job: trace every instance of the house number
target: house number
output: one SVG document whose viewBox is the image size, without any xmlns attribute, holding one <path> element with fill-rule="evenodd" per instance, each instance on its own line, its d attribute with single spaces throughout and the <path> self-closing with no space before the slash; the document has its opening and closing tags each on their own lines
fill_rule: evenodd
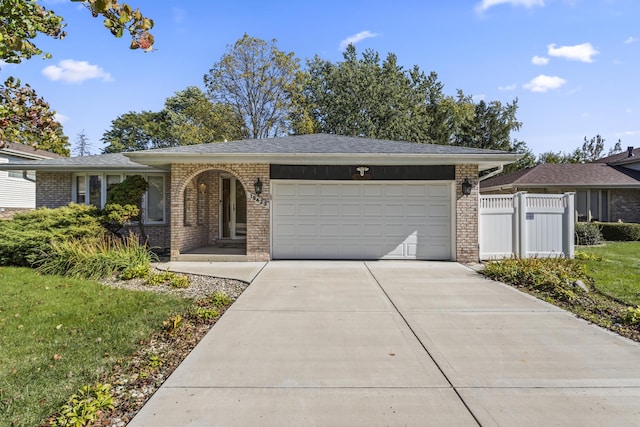
<svg viewBox="0 0 640 427">
<path fill-rule="evenodd" d="M 249 191 L 248 195 L 250 200 L 252 200 L 260 204 L 265 207 L 268 207 L 269 205 L 269 201 L 266 199 L 264 199 L 253 193 L 250 193 Z"/>
</svg>

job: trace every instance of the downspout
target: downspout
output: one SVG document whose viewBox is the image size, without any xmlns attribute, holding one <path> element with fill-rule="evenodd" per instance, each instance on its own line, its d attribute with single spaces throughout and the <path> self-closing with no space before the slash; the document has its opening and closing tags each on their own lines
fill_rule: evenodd
<svg viewBox="0 0 640 427">
<path fill-rule="evenodd" d="M 481 177 L 479 177 L 479 181 L 482 181 L 492 177 L 502 172 L 504 168 L 504 166 L 503 165 L 499 165 L 496 170 L 493 171 Z"/>
</svg>

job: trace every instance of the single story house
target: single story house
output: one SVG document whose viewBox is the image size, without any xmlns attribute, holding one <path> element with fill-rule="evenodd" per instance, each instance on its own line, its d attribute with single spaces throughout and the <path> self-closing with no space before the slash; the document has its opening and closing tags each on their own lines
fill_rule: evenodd
<svg viewBox="0 0 640 427">
<path fill-rule="evenodd" d="M 502 194 L 523 191 L 541 193 L 556 193 L 575 192 L 576 218 L 580 221 L 616 221 L 640 223 L 640 149 L 629 148 L 625 152 L 606 157 L 592 163 L 564 164 L 540 164 L 528 169 L 490 178 L 481 182 L 479 191 L 483 194 Z"/>
<path fill-rule="evenodd" d="M 14 213 L 30 210 L 36 207 L 35 193 L 36 189 L 35 180 L 35 173 L 29 169 L 18 170 L 0 171 L 0 218 L 10 218 Z M 21 164 L 35 160 L 64 157 L 57 154 L 42 150 L 37 149 L 23 144 L 11 143 L 5 143 L 0 148 L 0 165 L 9 164 Z"/>
<path fill-rule="evenodd" d="M 298 259 L 419 259 L 473 262 L 478 261 L 478 173 L 517 161 L 519 155 L 500 151 L 320 134 L 236 141 L 113 154 L 39 161 L 29 166 L 37 173 L 36 205 L 53 208 L 73 202 L 102 206 L 110 188 L 128 175 L 141 174 L 150 184 L 144 200 L 144 222 L 151 244 L 170 249 L 172 259 L 177 260 L 194 251 L 203 254 L 232 242 L 243 244 L 243 260 Z"/>
</svg>

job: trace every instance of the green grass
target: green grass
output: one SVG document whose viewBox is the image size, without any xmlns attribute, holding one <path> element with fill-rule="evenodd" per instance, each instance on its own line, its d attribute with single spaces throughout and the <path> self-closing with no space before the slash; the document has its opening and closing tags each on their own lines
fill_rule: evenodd
<svg viewBox="0 0 640 427">
<path fill-rule="evenodd" d="M 584 260 L 588 275 L 594 278 L 596 288 L 604 294 L 614 298 L 629 305 L 640 305 L 640 242 L 607 242 L 604 246 L 584 247 L 576 249 L 580 252 L 597 255 L 603 258 L 602 260 Z"/>
<path fill-rule="evenodd" d="M 109 371 L 118 360 L 134 351 L 137 345 L 154 331 L 162 329 L 162 321 L 189 308 L 191 300 L 148 292 L 137 292 L 107 287 L 94 282 L 53 276 L 41 276 L 32 270 L 24 268 L 0 267 L 0 425 L 36 426 L 54 412 L 80 387 L 96 382 L 102 374 Z"/>
</svg>

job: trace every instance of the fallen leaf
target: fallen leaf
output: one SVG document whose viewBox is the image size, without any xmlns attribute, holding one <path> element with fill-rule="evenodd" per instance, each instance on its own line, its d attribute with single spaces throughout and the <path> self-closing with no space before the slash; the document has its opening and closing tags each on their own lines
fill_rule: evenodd
<svg viewBox="0 0 640 427">
<path fill-rule="evenodd" d="M 62 326 L 62 324 L 60 324 L 56 326 L 56 330 L 59 330 Z"/>
<path fill-rule="evenodd" d="M 390 355 L 388 356 L 395 356 L 396 354 L 392 352 L 388 354 Z"/>
<path fill-rule="evenodd" d="M 62 356 L 57 354 L 54 354 L 53 356 L 53 360 L 61 360 L 62 358 Z"/>
</svg>

